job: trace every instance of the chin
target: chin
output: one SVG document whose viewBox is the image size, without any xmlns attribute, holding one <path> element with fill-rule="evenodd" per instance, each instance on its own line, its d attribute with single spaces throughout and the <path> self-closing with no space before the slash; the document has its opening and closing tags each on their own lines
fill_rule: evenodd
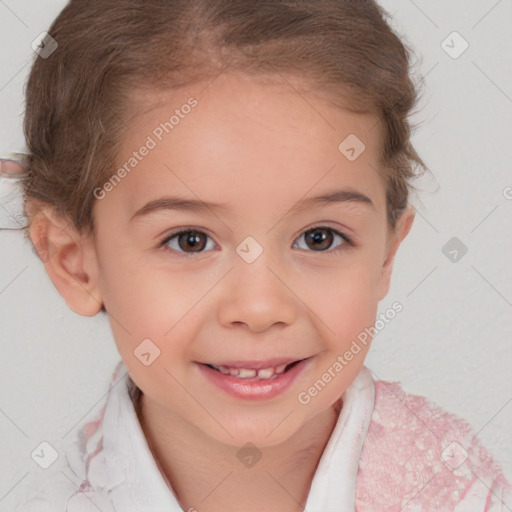
<svg viewBox="0 0 512 512">
<path fill-rule="evenodd" d="M 276 446 L 284 443 L 292 438 L 306 424 L 310 421 L 310 418 L 300 418 L 297 410 L 290 409 L 286 412 L 280 412 L 276 415 L 269 415 L 265 417 L 261 412 L 255 411 L 255 417 L 242 412 L 243 419 L 240 421 L 233 422 L 233 414 L 223 422 L 219 417 L 219 423 L 224 426 L 225 430 L 220 428 L 214 428 L 210 435 L 220 442 L 239 448 L 249 443 L 261 448 Z"/>
</svg>

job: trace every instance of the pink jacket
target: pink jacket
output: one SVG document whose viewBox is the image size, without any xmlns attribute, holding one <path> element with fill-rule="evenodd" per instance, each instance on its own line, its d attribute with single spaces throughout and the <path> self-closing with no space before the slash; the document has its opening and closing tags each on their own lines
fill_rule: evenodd
<svg viewBox="0 0 512 512">
<path fill-rule="evenodd" d="M 374 381 L 370 370 L 364 366 L 343 396 L 343 408 L 316 470 L 304 510 L 308 512 L 512 512 L 512 487 L 505 479 L 501 470 L 482 446 L 467 423 L 433 404 L 423 397 L 406 394 L 398 383 Z M 127 374 L 124 364 L 120 362 L 115 370 L 106 402 L 97 417 L 82 428 L 76 441 L 68 450 L 66 464 L 62 471 L 57 471 L 39 494 L 19 506 L 17 512 L 113 512 L 182 512 L 171 486 L 159 468 L 148 446 L 136 414 L 132 400 L 138 390 Z"/>
<path fill-rule="evenodd" d="M 376 381 L 375 386 L 375 406 L 362 451 L 359 465 L 356 504 L 357 512 L 428 511 L 484 512 L 491 511 L 512 511 L 512 487 L 505 479 L 500 468 L 478 440 L 467 422 L 443 410 L 423 397 L 406 394 L 398 383 Z"/>
</svg>

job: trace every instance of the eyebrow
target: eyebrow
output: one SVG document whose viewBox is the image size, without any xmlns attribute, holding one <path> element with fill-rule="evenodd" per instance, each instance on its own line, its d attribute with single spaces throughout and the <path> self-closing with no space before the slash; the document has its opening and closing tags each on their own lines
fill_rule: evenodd
<svg viewBox="0 0 512 512">
<path fill-rule="evenodd" d="M 129 221 L 154 213 L 167 210 L 181 210 L 195 212 L 204 212 L 208 211 L 227 212 L 229 209 L 227 203 L 211 203 L 199 200 L 188 199 L 176 196 L 166 196 L 151 201 L 135 212 Z M 291 208 L 288 214 L 292 214 L 296 212 L 337 203 L 358 203 L 362 205 L 366 205 L 376 210 L 374 203 L 369 197 L 359 192 L 351 190 L 338 190 L 318 196 L 301 200 Z"/>
</svg>

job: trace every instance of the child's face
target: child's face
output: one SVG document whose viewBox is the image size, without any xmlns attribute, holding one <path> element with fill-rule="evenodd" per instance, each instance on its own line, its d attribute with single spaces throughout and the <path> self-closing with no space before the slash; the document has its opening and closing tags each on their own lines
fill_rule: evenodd
<svg viewBox="0 0 512 512">
<path fill-rule="evenodd" d="M 394 239 L 388 231 L 384 183 L 377 173 L 380 129 L 374 116 L 354 114 L 335 108 L 314 97 L 296 92 L 289 84 L 262 85 L 225 72 L 208 86 L 201 84 L 175 92 L 155 107 L 128 121 L 130 127 L 117 162 L 120 168 L 132 158 L 131 171 L 95 205 L 94 214 L 98 228 L 94 251 L 100 273 L 97 288 L 107 309 L 117 346 L 132 378 L 145 394 L 145 406 L 190 423 L 217 440 L 240 446 L 250 441 L 261 447 L 284 441 L 316 415 L 328 409 L 352 382 L 364 362 L 368 344 L 332 377 L 334 364 L 349 350 L 357 335 L 375 323 L 378 302 L 387 294 L 393 254 L 406 231 Z M 244 381 L 204 366 L 256 362 L 278 365 L 277 359 L 292 361 L 306 359 L 291 380 L 288 374 L 243 388 Z M 169 195 L 202 205 L 194 208 L 157 209 L 145 214 L 136 214 L 144 205 Z M 344 190 L 364 195 L 368 200 L 307 204 L 311 198 Z M 355 161 L 350 161 L 337 147 L 353 133 L 367 146 Z M 198 233 L 174 237 L 161 247 L 164 238 L 186 228 Z M 160 127 L 174 114 L 180 119 L 168 133 Z M 317 393 L 307 392 L 320 378 L 326 385 Z M 330 229 L 354 238 L 354 247 Z M 197 100 L 197 106 L 182 109 L 191 96 Z M 221 204 L 223 208 L 205 207 L 207 203 Z M 331 380 L 326 383 L 324 374 L 331 369 Z M 287 384 L 279 391 L 276 382 Z"/>
</svg>

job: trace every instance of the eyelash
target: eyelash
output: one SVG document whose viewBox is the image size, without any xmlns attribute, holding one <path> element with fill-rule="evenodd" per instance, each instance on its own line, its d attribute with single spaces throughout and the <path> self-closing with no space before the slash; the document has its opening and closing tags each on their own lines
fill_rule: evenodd
<svg viewBox="0 0 512 512">
<path fill-rule="evenodd" d="M 344 240 L 343 244 L 334 249 L 328 249 L 324 251 L 306 251 L 309 252 L 315 252 L 320 254 L 335 255 L 342 251 L 347 249 L 347 245 L 350 247 L 356 247 L 356 244 L 353 239 L 346 234 L 324 225 L 316 225 L 302 232 L 299 238 L 306 233 L 320 229 L 324 229 L 333 233 L 339 236 Z M 178 252 L 166 246 L 166 244 L 174 238 L 180 235 L 192 232 L 195 233 L 204 234 L 210 238 L 208 234 L 199 229 L 190 227 L 188 228 L 182 228 L 176 231 L 170 233 L 160 242 L 159 247 L 166 251 L 170 251 L 186 258 L 193 257 L 197 254 L 202 254 L 204 251 L 194 253 Z"/>
</svg>

